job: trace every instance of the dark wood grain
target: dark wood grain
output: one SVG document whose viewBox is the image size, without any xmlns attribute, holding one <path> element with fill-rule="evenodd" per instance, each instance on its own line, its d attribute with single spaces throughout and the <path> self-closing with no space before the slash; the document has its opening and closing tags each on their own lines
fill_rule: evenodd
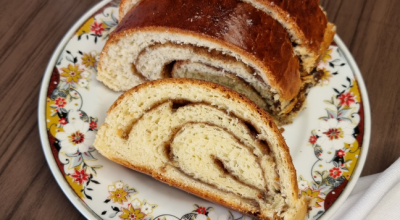
<svg viewBox="0 0 400 220">
<path fill-rule="evenodd" d="M 93 0 L 57 0 L 7 1 L 1 0 L 0 24 L 0 144 L 0 194 L 2 198 L 0 202 L 0 219 L 85 219 L 68 200 L 60 189 L 50 171 L 43 154 L 38 134 L 37 118 L 38 96 L 41 80 L 47 64 L 54 50 L 64 35 L 82 14 L 99 1 Z"/>
<path fill-rule="evenodd" d="M 0 20 L 0 148 L 0 219 L 84 219 L 63 194 L 53 177 L 45 160 L 39 140 L 37 122 L 37 104 L 40 84 L 44 71 L 52 53 L 63 36 L 81 15 L 99 1 L 93 0 L 33 0 L 29 1 L 17 0 L 0 0 L 1 9 Z M 339 34 L 352 53 L 360 68 L 368 90 L 372 114 L 372 135 L 369 153 L 362 175 L 366 175 L 382 172 L 400 156 L 400 119 L 398 115 L 400 110 L 400 16 L 398 12 L 400 1 L 396 0 L 329 0 L 321 0 L 321 4 L 328 13 L 329 20 L 337 25 Z"/>
<path fill-rule="evenodd" d="M 398 116 L 400 109 L 400 63 L 399 59 L 400 55 L 400 15 L 397 11 L 400 6 L 400 1 L 396 0 L 372 0 L 368 1 L 354 0 L 351 1 L 341 0 L 330 1 L 326 0 L 322 0 L 321 3 L 328 13 L 328 18 L 338 26 L 338 34 L 343 40 L 353 55 L 362 73 L 368 91 L 372 115 L 372 134 L 369 152 L 365 166 L 362 175 L 368 175 L 381 172 L 391 165 L 400 155 L 400 117 Z"/>
</svg>

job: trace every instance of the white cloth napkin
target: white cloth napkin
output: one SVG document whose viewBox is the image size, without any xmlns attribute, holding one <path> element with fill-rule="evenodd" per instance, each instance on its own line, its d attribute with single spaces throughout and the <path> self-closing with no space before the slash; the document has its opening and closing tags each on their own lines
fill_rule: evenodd
<svg viewBox="0 0 400 220">
<path fill-rule="evenodd" d="M 347 199 L 334 215 L 329 220 L 381 220 L 379 219 L 388 220 L 400 220 L 400 157 L 398 160 L 382 173 L 372 175 L 360 178 L 354 188 L 350 195 Z"/>
</svg>

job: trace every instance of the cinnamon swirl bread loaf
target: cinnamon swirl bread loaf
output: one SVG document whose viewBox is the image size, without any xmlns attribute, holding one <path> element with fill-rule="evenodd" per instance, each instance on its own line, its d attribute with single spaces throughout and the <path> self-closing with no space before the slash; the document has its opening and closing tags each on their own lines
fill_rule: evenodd
<svg viewBox="0 0 400 220">
<path fill-rule="evenodd" d="M 292 45 L 285 29 L 270 16 L 248 4 L 235 0 L 208 0 L 204 1 L 190 0 L 144 0 L 135 5 L 124 17 L 117 28 L 111 35 L 101 54 L 97 78 L 113 90 L 122 91 L 149 80 L 170 77 L 170 70 L 175 61 L 187 61 L 201 63 L 233 74 L 240 78 L 262 97 L 268 107 L 264 108 L 276 118 L 291 118 L 282 111 L 287 106 L 292 106 L 297 103 L 297 99 L 302 83 L 299 71 L 299 62 L 293 51 Z"/>
<path fill-rule="evenodd" d="M 333 24 L 329 23 L 325 14 L 319 4 L 319 0 L 304 0 L 300 1 L 288 0 L 241 0 L 266 13 L 272 17 L 282 25 L 286 29 L 293 44 L 293 49 L 295 53 L 301 61 L 301 67 L 303 75 L 310 73 L 315 67 L 320 58 L 328 48 L 333 39 L 336 29 L 336 28 Z M 130 12 L 128 11 L 142 0 L 122 0 L 119 9 L 119 19 L 123 20 L 124 16 Z"/>
<path fill-rule="evenodd" d="M 220 85 L 204 81 L 189 79 L 165 79 L 144 83 L 124 93 L 109 109 L 105 122 L 98 131 L 94 145 L 102 155 L 125 166 L 152 176 L 156 179 L 206 199 L 220 204 L 243 213 L 263 219 L 274 219 L 295 220 L 304 218 L 307 209 L 304 197 L 298 194 L 296 174 L 288 148 L 270 116 L 264 111 L 242 95 Z"/>
</svg>

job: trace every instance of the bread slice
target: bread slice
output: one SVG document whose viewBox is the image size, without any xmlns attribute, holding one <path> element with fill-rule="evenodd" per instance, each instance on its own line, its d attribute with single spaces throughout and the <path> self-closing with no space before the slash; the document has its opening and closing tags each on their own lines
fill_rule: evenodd
<svg viewBox="0 0 400 220">
<path fill-rule="evenodd" d="M 303 75 L 308 74 L 315 68 L 320 58 L 325 52 L 332 41 L 335 33 L 336 33 L 336 28 L 333 24 L 329 23 L 323 10 L 319 5 L 319 0 L 304 0 L 300 1 L 286 0 L 241 0 L 268 14 L 282 25 L 287 31 L 294 46 L 293 48 L 294 52 L 299 58 L 301 62 L 302 71 Z M 139 0 L 121 0 L 119 8 L 119 16 L 120 20 L 123 20 L 124 16 L 136 5 L 141 1 Z M 180 4 L 180 2 L 175 0 L 176 4 Z"/>
<path fill-rule="evenodd" d="M 303 219 L 307 209 L 304 197 L 300 195 L 297 187 L 296 174 L 289 151 L 282 136 L 270 116 L 264 111 L 244 96 L 220 85 L 200 80 L 186 79 L 164 79 L 144 83 L 124 93 L 109 109 L 105 122 L 98 131 L 94 145 L 102 155 L 125 166 L 152 176 L 156 179 L 237 211 L 263 219 Z"/>
<path fill-rule="evenodd" d="M 295 55 L 289 38 L 284 28 L 278 23 L 265 13 L 256 9 L 251 5 L 235 0 L 220 1 L 216 0 L 208 0 L 211 4 L 206 4 L 202 1 L 191 0 L 186 2 L 168 0 L 164 1 L 154 0 L 147 0 L 140 2 L 131 9 L 111 35 L 101 54 L 97 78 L 110 88 L 117 91 L 124 91 L 146 81 L 170 77 L 170 69 L 174 62 L 182 60 L 201 63 L 233 74 L 252 87 L 267 101 L 267 105 L 276 105 L 278 110 L 270 114 L 279 115 L 282 103 L 290 103 L 296 98 L 301 87 L 299 61 Z"/>
</svg>

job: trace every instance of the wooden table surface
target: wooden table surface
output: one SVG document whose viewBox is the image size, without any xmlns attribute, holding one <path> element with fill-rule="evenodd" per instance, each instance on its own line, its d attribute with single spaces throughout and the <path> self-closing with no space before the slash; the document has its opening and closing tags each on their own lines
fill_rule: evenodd
<svg viewBox="0 0 400 220">
<path fill-rule="evenodd" d="M 0 219 L 84 219 L 63 193 L 52 175 L 44 157 L 40 143 L 37 121 L 38 95 L 43 74 L 53 52 L 64 35 L 77 19 L 98 2 L 98 0 L 33 0 L 29 1 L 17 0 L 0 0 L 0 142 Z M 369 175 L 383 171 L 400 156 L 400 116 L 400 72 L 400 23 L 400 0 L 321 0 L 321 4 L 328 13 L 329 20 L 337 25 L 339 35 L 350 50 L 359 66 L 368 90 L 372 116 L 372 136 L 367 160 L 362 175 Z"/>
</svg>

